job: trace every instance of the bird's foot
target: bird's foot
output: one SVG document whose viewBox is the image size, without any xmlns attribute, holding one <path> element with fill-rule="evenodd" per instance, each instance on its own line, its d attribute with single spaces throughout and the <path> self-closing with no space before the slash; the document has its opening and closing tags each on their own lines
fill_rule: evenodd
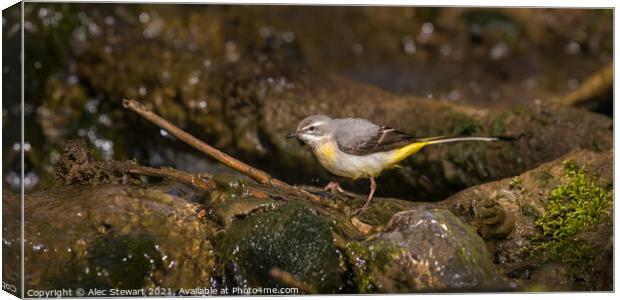
<svg viewBox="0 0 620 300">
<path fill-rule="evenodd" d="M 337 191 L 338 192 L 343 193 L 345 192 L 340 186 L 338 182 L 332 181 L 328 183 L 324 188 L 325 191 L 331 192 L 333 193 Z"/>
<path fill-rule="evenodd" d="M 366 202 L 362 207 L 354 211 L 354 216 L 358 215 L 365 211 L 369 206 L 377 187 L 374 177 L 370 177 L 371 188 L 370 193 Z"/>
<path fill-rule="evenodd" d="M 353 216 L 355 216 L 359 215 L 365 211 L 369 208 L 370 201 L 367 201 L 362 207 L 357 209 L 353 212 Z"/>
</svg>

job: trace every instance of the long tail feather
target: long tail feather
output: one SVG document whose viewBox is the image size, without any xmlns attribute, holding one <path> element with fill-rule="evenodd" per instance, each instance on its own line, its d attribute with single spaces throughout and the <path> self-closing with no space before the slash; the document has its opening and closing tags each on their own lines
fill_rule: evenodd
<svg viewBox="0 0 620 300">
<path fill-rule="evenodd" d="M 467 141 L 483 141 L 487 142 L 496 141 L 500 140 L 498 138 L 490 137 L 434 137 L 430 138 L 420 139 L 421 142 L 425 142 L 427 145 L 431 144 L 446 143 L 450 142 Z"/>
<path fill-rule="evenodd" d="M 395 153 L 391 163 L 395 165 L 396 164 L 411 155 L 416 153 L 426 146 L 431 144 L 435 144 L 451 142 L 466 141 L 482 141 L 486 142 L 497 141 L 501 139 L 490 137 L 465 137 L 443 136 L 433 137 L 429 138 L 419 139 L 412 143 L 408 145 L 397 150 Z"/>
</svg>

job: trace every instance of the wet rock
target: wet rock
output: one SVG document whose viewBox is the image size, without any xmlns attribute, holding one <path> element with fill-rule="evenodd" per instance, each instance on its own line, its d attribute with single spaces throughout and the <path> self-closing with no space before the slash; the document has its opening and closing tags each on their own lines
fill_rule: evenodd
<svg viewBox="0 0 620 300">
<path fill-rule="evenodd" d="M 355 280 L 360 292 L 391 292 L 446 291 L 500 290 L 509 288 L 507 283 L 497 271 L 483 241 L 472 228 L 462 222 L 454 215 L 447 210 L 435 209 L 414 209 L 396 214 L 386 226 L 383 232 L 372 236 L 363 242 L 351 242 L 348 247 L 348 254 L 352 257 L 356 272 Z"/>
<path fill-rule="evenodd" d="M 490 198 L 476 202 L 472 208 L 475 218 L 474 220 L 475 226 L 480 234 L 484 238 L 499 238 L 504 237 L 510 233 L 515 225 L 511 215 L 506 215 L 501 206 L 495 199 L 512 195 L 500 192 Z"/>
<path fill-rule="evenodd" d="M 193 206 L 181 198 L 167 194 L 168 187 L 143 187 L 119 185 L 77 186 L 59 186 L 52 189 L 25 195 L 25 267 L 27 271 L 26 289 L 93 288 L 123 288 L 130 289 L 162 287 L 169 288 L 174 292 L 181 288 L 210 286 L 210 278 L 214 262 L 214 256 L 211 244 L 206 238 L 210 231 L 195 215 Z"/>
<path fill-rule="evenodd" d="M 612 288 L 611 271 L 613 248 L 610 243 L 612 224 L 610 217 L 613 205 L 610 194 L 612 187 L 612 152 L 596 152 L 585 150 L 576 150 L 565 156 L 514 177 L 469 188 L 437 203 L 436 206 L 449 209 L 475 228 L 485 240 L 503 273 L 518 279 L 520 287 L 525 290 L 608 290 Z"/>
<path fill-rule="evenodd" d="M 335 293 L 341 288 L 341 257 L 332 243 L 332 235 L 329 225 L 313 212 L 300 204 L 287 203 L 274 210 L 253 214 L 232 224 L 218 243 L 218 254 L 223 261 L 225 268 L 224 273 L 227 285 L 245 287 L 283 287 L 287 286 L 270 275 L 270 271 L 274 268 L 278 268 L 293 275 L 295 279 L 311 287 L 321 293 Z"/>
</svg>

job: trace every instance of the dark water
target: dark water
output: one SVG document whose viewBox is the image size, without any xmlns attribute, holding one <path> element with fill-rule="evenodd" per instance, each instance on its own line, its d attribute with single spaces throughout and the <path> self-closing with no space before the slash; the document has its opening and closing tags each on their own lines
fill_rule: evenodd
<svg viewBox="0 0 620 300">
<path fill-rule="evenodd" d="M 171 165 L 190 171 L 212 170 L 222 168 L 206 162 L 193 151 L 152 126 L 136 128 L 135 116 L 128 116 L 119 104 L 123 97 L 143 98 L 165 103 L 164 116 L 176 120 L 186 129 L 201 128 L 196 122 L 209 107 L 209 97 L 234 97 L 219 80 L 229 68 L 238 67 L 244 58 L 251 57 L 260 62 L 266 59 L 262 55 L 268 51 L 276 65 L 293 65 L 317 71 L 335 73 L 403 95 L 413 95 L 494 109 L 507 109 L 561 97 L 580 86 L 586 76 L 612 61 L 612 10 L 471 8 L 248 6 L 95 4 L 26 3 L 25 22 L 26 55 L 25 60 L 26 174 L 25 183 L 28 190 L 46 187 L 53 183 L 54 163 L 67 139 L 80 138 L 89 142 L 96 151 L 96 157 L 106 159 L 137 159 L 142 163 L 155 166 Z M 4 176 L 5 187 L 18 187 L 19 141 L 19 95 L 14 88 L 5 88 L 3 114 L 5 122 L 3 126 Z M 19 11 L 3 11 L 4 62 L 4 86 L 17 86 L 19 65 L 15 58 L 19 33 Z M 223 143 L 223 149 L 235 153 L 235 147 Z"/>
</svg>

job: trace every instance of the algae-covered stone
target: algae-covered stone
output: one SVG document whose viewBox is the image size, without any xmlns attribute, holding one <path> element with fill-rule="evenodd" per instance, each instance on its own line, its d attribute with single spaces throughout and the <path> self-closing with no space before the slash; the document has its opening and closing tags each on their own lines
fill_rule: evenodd
<svg viewBox="0 0 620 300">
<path fill-rule="evenodd" d="M 472 228 L 462 222 L 448 210 L 434 209 L 414 209 L 396 214 L 386 226 L 383 232 L 375 235 L 362 242 L 350 243 L 348 253 L 353 258 L 356 271 L 356 282 L 360 292 L 461 291 L 466 290 L 490 290 L 507 289 L 508 285 L 497 271 L 483 241 Z"/>
<path fill-rule="evenodd" d="M 225 264 L 225 278 L 232 280 L 232 285 L 244 287 L 287 287 L 270 275 L 271 268 L 278 268 L 291 274 L 297 280 L 304 283 L 321 293 L 330 293 L 337 292 L 341 285 L 341 274 L 339 273 L 340 257 L 332 242 L 332 236 L 329 225 L 312 211 L 297 203 L 287 203 L 274 210 L 251 215 L 246 218 L 233 223 L 219 243 L 218 252 Z"/>
<path fill-rule="evenodd" d="M 151 186 L 147 189 L 142 187 L 125 185 L 58 186 L 53 189 L 25 195 L 25 268 L 28 275 L 25 289 L 100 288 L 138 289 L 159 287 L 169 288 L 174 292 L 181 288 L 191 288 L 209 286 L 214 259 L 211 243 L 207 240 L 208 228 L 197 218 L 192 205 L 183 199 L 169 194 L 167 186 Z"/>
<path fill-rule="evenodd" d="M 447 208 L 475 228 L 482 235 L 503 273 L 514 279 L 523 290 L 551 291 L 572 290 L 611 290 L 613 286 L 613 233 L 612 211 L 613 163 L 613 151 L 597 152 L 585 150 L 576 150 L 560 158 L 523 173 L 516 177 L 496 181 L 466 189 L 435 205 Z"/>
</svg>

